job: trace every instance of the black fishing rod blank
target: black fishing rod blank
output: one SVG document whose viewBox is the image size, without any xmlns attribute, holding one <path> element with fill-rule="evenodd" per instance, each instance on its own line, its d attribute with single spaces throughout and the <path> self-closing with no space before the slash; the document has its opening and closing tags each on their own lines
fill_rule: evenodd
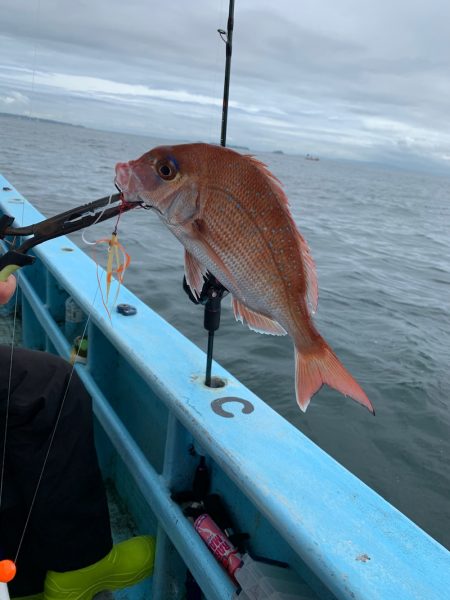
<svg viewBox="0 0 450 600">
<path fill-rule="evenodd" d="M 212 274 L 208 273 L 199 298 L 193 295 L 184 277 L 183 288 L 193 303 L 204 305 L 204 326 L 208 333 L 208 342 L 206 368 L 205 381 L 205 385 L 209 387 L 220 387 L 217 381 L 211 377 L 213 353 L 214 335 L 220 324 L 221 304 L 221 300 L 229 292 Z M 232 48 L 232 43 L 234 24 L 234 0 L 230 0 L 229 5 L 229 12 L 226 32 L 222 29 L 218 29 L 219 34 L 226 46 L 226 55 L 224 85 L 222 113 L 221 133 L 220 142 L 221 146 L 226 147 L 229 94 L 231 66 Z"/>
<path fill-rule="evenodd" d="M 208 332 L 208 343 L 205 381 L 205 385 L 213 388 L 211 375 L 213 354 L 214 334 L 220 325 L 221 301 L 223 297 L 228 291 L 217 279 L 213 277 L 214 283 L 206 290 L 209 298 L 205 305 L 204 320 L 204 325 Z M 226 55 L 224 85 L 222 112 L 221 136 L 220 141 L 221 146 L 225 147 L 226 143 L 228 114 L 229 94 L 232 52 L 232 43 L 234 24 L 234 0 L 230 0 L 226 36 L 225 40 L 223 30 L 219 30 L 219 34 L 224 41 L 226 46 Z"/>
<path fill-rule="evenodd" d="M 222 116 L 221 137 L 220 142 L 221 146 L 226 146 L 227 125 L 228 117 L 228 108 L 229 96 L 230 78 L 232 51 L 232 43 L 234 24 L 234 0 L 230 0 L 229 7 L 229 11 L 227 27 L 226 38 L 224 38 L 225 32 L 220 29 L 218 30 L 221 37 L 224 41 L 226 45 L 226 54 L 225 73 L 223 99 Z"/>
</svg>

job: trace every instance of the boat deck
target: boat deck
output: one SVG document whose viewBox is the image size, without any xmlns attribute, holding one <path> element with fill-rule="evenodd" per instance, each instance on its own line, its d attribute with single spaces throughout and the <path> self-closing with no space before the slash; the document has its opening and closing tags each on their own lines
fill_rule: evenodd
<svg viewBox="0 0 450 600">
<path fill-rule="evenodd" d="M 118 543 L 139 534 L 138 529 L 132 516 L 124 503 L 118 494 L 112 481 L 109 478 L 106 482 L 106 487 L 113 539 L 114 543 Z M 95 596 L 95 600 L 127 600 L 129 597 L 126 590 L 112 592 L 103 592 Z"/>
</svg>

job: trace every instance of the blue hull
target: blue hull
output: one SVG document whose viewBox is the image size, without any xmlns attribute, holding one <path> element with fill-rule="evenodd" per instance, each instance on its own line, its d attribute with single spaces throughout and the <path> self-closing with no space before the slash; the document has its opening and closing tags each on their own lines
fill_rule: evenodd
<svg viewBox="0 0 450 600">
<path fill-rule="evenodd" d="M 224 380 L 225 387 L 212 389 L 203 385 L 205 354 L 122 286 L 117 302 L 131 304 L 137 308 L 137 315 L 127 317 L 114 312 L 110 323 L 97 289 L 96 267 L 92 260 L 66 238 L 55 239 L 36 248 L 37 262 L 19 273 L 24 345 L 69 356 L 71 343 L 64 334 L 64 305 L 70 295 L 90 318 L 88 328 L 88 364 L 75 366 L 92 396 L 97 424 L 97 442 L 105 479 L 110 477 L 141 532 L 157 534 L 157 558 L 153 580 L 123 596 L 132 600 L 182 598 L 187 568 L 191 571 L 209 600 L 232 599 L 237 587 L 212 556 L 178 506 L 171 499 L 171 491 L 190 488 L 199 455 L 206 455 L 211 474 L 211 490 L 221 495 L 231 511 L 238 530 L 249 533 L 251 554 L 288 562 L 304 585 L 304 598 L 439 600 L 450 597 L 450 553 L 422 530 L 303 435 L 219 365 L 213 364 L 213 374 Z M 0 210 L 15 217 L 15 226 L 32 223 L 44 218 L 15 190 L 1 191 L 11 185 L 0 175 Z M 231 414 L 224 417 L 221 406 Z"/>
</svg>

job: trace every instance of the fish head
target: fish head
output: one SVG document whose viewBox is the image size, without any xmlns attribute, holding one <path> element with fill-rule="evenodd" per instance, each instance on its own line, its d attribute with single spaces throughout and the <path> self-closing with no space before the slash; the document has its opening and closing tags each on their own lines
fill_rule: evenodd
<svg viewBox="0 0 450 600">
<path fill-rule="evenodd" d="M 137 159 L 124 163 L 118 163 L 115 168 L 116 175 L 115 182 L 127 202 L 140 202 L 146 207 L 153 209 L 169 224 L 178 225 L 194 217 L 198 206 L 199 186 L 199 172 L 192 165 L 193 160 L 189 152 L 190 144 L 175 146 L 161 146 L 154 148 Z"/>
</svg>

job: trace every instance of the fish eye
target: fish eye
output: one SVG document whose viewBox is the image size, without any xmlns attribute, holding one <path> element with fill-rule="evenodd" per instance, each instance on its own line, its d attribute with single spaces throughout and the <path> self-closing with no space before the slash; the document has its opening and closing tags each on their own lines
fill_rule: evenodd
<svg viewBox="0 0 450 600">
<path fill-rule="evenodd" d="M 156 166 L 157 171 L 160 177 L 165 180 L 172 180 L 177 175 L 177 171 L 173 163 L 168 160 L 161 160 Z"/>
</svg>

